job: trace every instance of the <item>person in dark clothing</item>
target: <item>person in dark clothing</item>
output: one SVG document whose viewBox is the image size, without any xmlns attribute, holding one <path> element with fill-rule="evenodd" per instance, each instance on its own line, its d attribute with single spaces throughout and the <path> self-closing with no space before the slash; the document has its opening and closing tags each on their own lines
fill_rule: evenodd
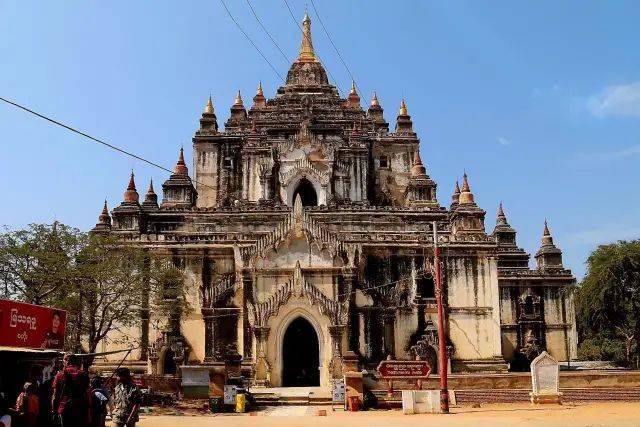
<svg viewBox="0 0 640 427">
<path fill-rule="evenodd" d="M 99 375 L 91 379 L 91 423 L 92 427 L 105 427 L 105 421 L 107 413 L 107 408 L 109 400 L 109 393 L 103 386 L 103 380 Z"/>
<path fill-rule="evenodd" d="M 80 359 L 74 355 L 66 355 L 63 370 L 56 375 L 53 382 L 52 410 L 58 415 L 61 427 L 85 427 L 89 425 L 90 421 L 90 406 L 89 377 L 87 373 L 81 370 L 80 365 Z"/>
<path fill-rule="evenodd" d="M 52 387 L 53 377 L 43 381 L 38 388 L 37 392 L 39 400 L 40 410 L 38 418 L 38 426 L 43 427 L 47 427 L 52 426 L 51 404 L 52 398 Z"/>
<path fill-rule="evenodd" d="M 11 423 L 12 419 L 11 413 L 9 409 L 9 405 L 8 401 L 5 397 L 4 394 L 0 394 L 0 427 L 11 427 Z"/>
</svg>

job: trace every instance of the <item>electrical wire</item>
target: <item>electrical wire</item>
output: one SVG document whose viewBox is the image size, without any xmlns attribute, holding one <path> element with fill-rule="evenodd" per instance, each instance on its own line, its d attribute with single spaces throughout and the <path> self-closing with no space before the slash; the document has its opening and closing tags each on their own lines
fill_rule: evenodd
<svg viewBox="0 0 640 427">
<path fill-rule="evenodd" d="M 262 52 L 249 36 L 240 25 L 231 13 L 224 0 L 220 0 L 220 2 L 226 11 L 228 15 L 237 27 L 245 37 L 267 63 L 278 77 L 284 82 L 285 80 L 269 60 Z"/>
<path fill-rule="evenodd" d="M 299 29 L 304 37 L 306 37 L 302 28 L 295 17 L 291 8 L 287 0 L 284 0 L 284 2 L 294 23 Z M 332 80 L 333 80 L 335 85 L 339 92 L 339 86 L 337 81 L 330 71 L 326 63 L 325 62 L 325 67 L 328 74 L 331 79 Z M 323 62 L 320 56 L 317 52 L 315 52 L 315 56 L 317 57 L 320 62 Z"/>
<path fill-rule="evenodd" d="M 263 24 L 249 0 L 245 0 L 251 11 L 258 23 L 269 38 L 279 51 L 287 63 L 288 65 L 292 62 L 287 56 L 278 44 L 270 33 Z"/>
<path fill-rule="evenodd" d="M 350 69 L 340 53 L 337 47 L 325 26 L 317 9 L 314 0 L 311 0 L 311 3 L 317 18 L 320 23 L 323 30 L 330 42 L 338 56 L 343 65 L 347 71 L 358 92 L 363 93 L 357 83 Z"/>
<path fill-rule="evenodd" d="M 0 96 L 0 100 L 15 107 L 47 121 L 84 137 L 107 147 L 120 153 L 141 161 L 164 171 L 173 174 L 172 170 L 119 147 L 109 143 L 101 139 L 92 136 L 71 126 L 54 119 L 43 114 L 37 112 L 16 102 L 10 100 Z M 213 187 L 197 181 L 193 180 L 192 181 L 205 187 L 213 189 Z"/>
</svg>

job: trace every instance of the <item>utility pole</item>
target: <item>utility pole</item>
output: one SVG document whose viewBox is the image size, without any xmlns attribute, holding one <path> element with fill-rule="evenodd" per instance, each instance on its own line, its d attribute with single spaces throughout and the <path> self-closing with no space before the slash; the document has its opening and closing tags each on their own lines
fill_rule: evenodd
<svg viewBox="0 0 640 427">
<path fill-rule="evenodd" d="M 438 246 L 437 223 L 435 220 L 433 224 L 434 267 L 435 292 L 437 304 L 437 310 L 438 332 L 439 349 L 438 360 L 440 380 L 440 400 L 442 413 L 449 413 L 448 378 L 448 374 L 447 369 L 448 367 L 446 349 L 445 323 L 443 301 L 442 280 L 440 258 L 440 249 Z"/>
</svg>

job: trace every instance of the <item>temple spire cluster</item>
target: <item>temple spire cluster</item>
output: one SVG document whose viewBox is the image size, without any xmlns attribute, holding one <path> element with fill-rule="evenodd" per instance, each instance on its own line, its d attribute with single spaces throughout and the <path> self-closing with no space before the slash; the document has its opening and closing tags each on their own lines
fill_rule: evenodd
<svg viewBox="0 0 640 427">
<path fill-rule="evenodd" d="M 311 19 L 305 13 L 299 53 L 288 69 L 285 83 L 272 90 L 260 82 L 251 88 L 245 105 L 241 92 L 225 94 L 222 124 L 219 129 L 212 96 L 194 107 L 200 120 L 192 140 L 193 156 L 180 147 L 168 177 L 149 181 L 146 193 L 138 193 L 132 171 L 121 202 L 110 211 L 105 200 L 93 232 L 107 234 L 164 259 L 185 271 L 185 290 L 196 305 L 185 317 L 180 310 L 167 316 L 140 312 L 140 356 L 152 374 L 165 375 L 188 363 L 215 366 L 229 348 L 240 353 L 252 384 L 263 386 L 329 386 L 332 378 L 341 378 L 343 366 L 376 366 L 382 359 L 413 360 L 418 356 L 437 365 L 426 350 L 433 346 L 433 314 L 426 313 L 436 297 L 432 271 L 434 227 L 437 233 L 446 290 L 442 295 L 447 308 L 444 343 L 451 348 L 450 368 L 454 372 L 503 372 L 525 359 L 533 338 L 561 361 L 576 355 L 571 293 L 562 289 L 576 282 L 570 271 L 562 267 L 562 257 L 546 222 L 533 268 L 530 254 L 516 244 L 515 211 L 506 219 L 511 203 L 499 205 L 490 220 L 493 231 L 487 231 L 477 182 L 473 192 L 466 171 L 455 184 L 450 204 L 439 202 L 431 155 L 440 143 L 430 135 L 417 135 L 408 108 L 415 96 L 392 98 L 391 124 L 385 120 L 382 104 L 390 108 L 384 91 L 362 92 L 353 80 L 345 93 L 332 84 L 312 44 Z M 309 322 L 307 336 L 295 335 L 298 348 L 286 347 L 289 326 L 299 321 Z M 386 284 L 403 281 L 402 289 L 380 291 Z M 301 358 L 299 348 L 316 352 Z"/>
</svg>

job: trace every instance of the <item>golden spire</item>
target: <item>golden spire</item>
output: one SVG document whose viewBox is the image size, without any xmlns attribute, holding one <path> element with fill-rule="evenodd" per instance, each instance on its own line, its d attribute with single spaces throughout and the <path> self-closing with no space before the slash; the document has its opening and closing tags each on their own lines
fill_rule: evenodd
<svg viewBox="0 0 640 427">
<path fill-rule="evenodd" d="M 350 94 L 351 95 L 357 94 L 356 87 L 355 88 L 355 83 L 352 79 L 352 83 L 350 91 L 349 95 Z"/>
<path fill-rule="evenodd" d="M 234 105 L 243 106 L 243 101 L 242 99 L 240 90 L 238 90 L 234 103 Z"/>
<path fill-rule="evenodd" d="M 463 182 L 462 189 L 461 193 L 459 197 L 459 203 L 462 204 L 474 204 L 474 197 L 470 189 L 466 172 L 463 175 Z"/>
<path fill-rule="evenodd" d="M 258 86 L 256 95 L 259 96 L 264 96 L 263 93 L 263 89 L 260 81 Z"/>
<path fill-rule="evenodd" d="M 404 98 L 403 100 L 402 98 L 399 111 L 399 115 L 403 116 L 407 116 L 408 114 L 408 112 Z"/>
<path fill-rule="evenodd" d="M 371 106 L 378 106 L 380 105 L 378 100 L 376 92 L 374 90 L 373 95 L 371 101 Z"/>
<path fill-rule="evenodd" d="M 210 95 L 207 102 L 206 107 L 205 105 L 204 113 L 209 114 L 213 114 L 214 112 L 211 95 Z"/>
<path fill-rule="evenodd" d="M 298 61 L 302 61 L 315 62 L 316 58 L 312 42 L 311 33 L 311 20 L 306 12 L 302 23 L 303 29 L 303 35 Z"/>
</svg>

